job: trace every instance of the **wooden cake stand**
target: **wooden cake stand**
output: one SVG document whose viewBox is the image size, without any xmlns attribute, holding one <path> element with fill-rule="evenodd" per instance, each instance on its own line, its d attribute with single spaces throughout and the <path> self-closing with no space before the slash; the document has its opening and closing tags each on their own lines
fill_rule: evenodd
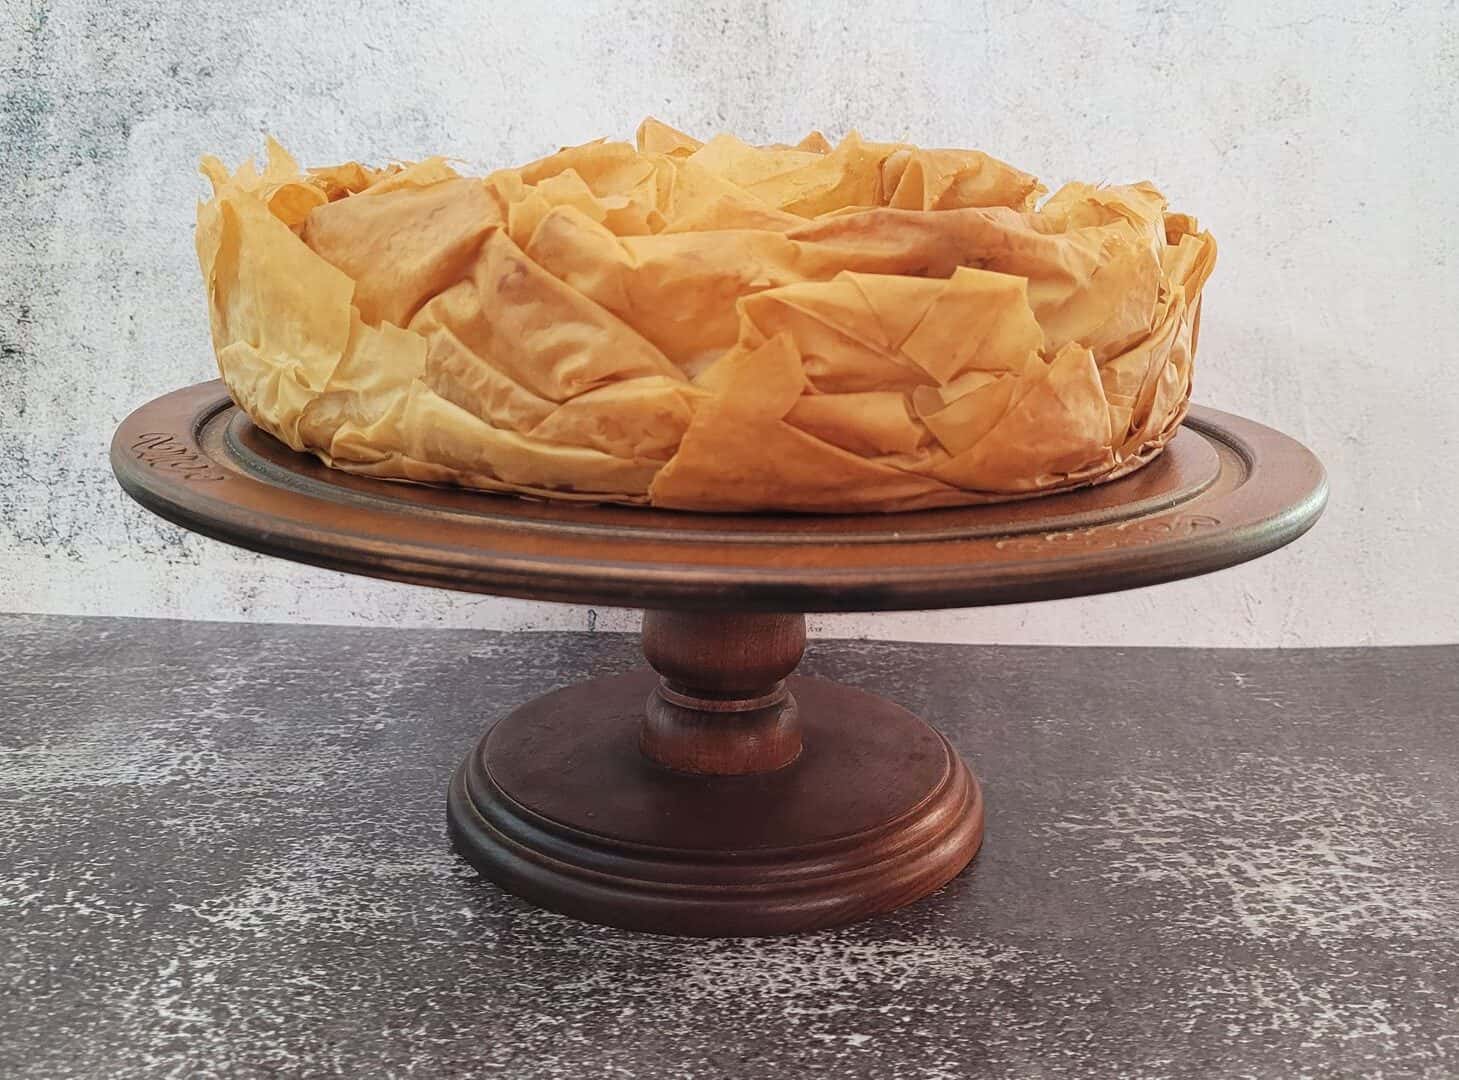
<svg viewBox="0 0 1459 1080">
<path fill-rule="evenodd" d="M 150 510 L 189 529 L 257 551 L 353 573 L 455 589 L 543 600 L 646 608 L 642 644 L 650 668 L 554 690 L 498 720 L 457 772 L 448 795 L 448 825 L 455 848 L 487 877 L 535 903 L 591 921 L 654 932 L 705 935 L 773 934 L 827 927 L 898 907 L 937 889 L 969 863 L 983 839 L 983 805 L 978 783 L 944 737 L 904 709 L 872 694 L 793 673 L 803 652 L 806 612 L 949 608 L 1073 596 L 1143 586 L 1217 570 L 1277 549 L 1310 528 L 1327 500 L 1323 469 L 1309 450 L 1273 430 L 1228 414 L 1198 407 L 1160 458 L 1124 480 L 1071 493 L 984 507 L 879 515 L 716 515 L 546 502 L 380 481 L 331 470 L 260 432 L 233 406 L 219 381 L 160 397 L 127 417 L 112 442 L 112 465 L 124 489 Z"/>
</svg>

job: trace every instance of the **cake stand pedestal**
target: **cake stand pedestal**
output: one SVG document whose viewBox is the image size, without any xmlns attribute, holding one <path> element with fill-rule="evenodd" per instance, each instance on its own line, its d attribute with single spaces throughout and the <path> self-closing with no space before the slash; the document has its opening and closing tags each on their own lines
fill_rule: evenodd
<svg viewBox="0 0 1459 1080">
<path fill-rule="evenodd" d="M 155 513 L 195 531 L 265 553 L 354 573 L 455 589 L 545 600 L 646 608 L 642 639 L 648 668 L 550 691 L 495 722 L 453 777 L 447 801 L 452 844 L 486 877 L 537 904 L 592 921 L 651 932 L 704 935 L 775 934 L 833 926 L 897 907 L 937 889 L 969 863 L 983 839 L 983 803 L 977 781 L 944 737 L 908 711 L 869 692 L 794 674 L 805 642 L 804 611 L 870 611 L 974 606 L 1105 592 L 1193 576 L 1254 558 L 1295 539 L 1315 521 L 1327 500 L 1323 468 L 1301 444 L 1248 420 L 1198 407 L 1159 459 L 1120 481 L 1076 492 L 984 507 L 881 515 L 711 515 L 530 500 L 380 481 L 331 470 L 260 432 L 232 404 L 219 381 L 160 397 L 127 417 L 112 442 L 112 464 L 123 489 Z"/>
</svg>

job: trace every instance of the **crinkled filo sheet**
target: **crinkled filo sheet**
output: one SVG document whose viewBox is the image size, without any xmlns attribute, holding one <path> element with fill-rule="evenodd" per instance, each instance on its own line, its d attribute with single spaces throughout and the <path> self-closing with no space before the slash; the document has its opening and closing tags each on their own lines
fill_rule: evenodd
<svg viewBox="0 0 1459 1080">
<path fill-rule="evenodd" d="M 200 206 L 197 239 L 219 368 L 234 399 L 262 429 L 335 467 L 381 477 L 549 497 L 713 511 L 887 511 L 999 501 L 1111 480 L 1152 459 L 1173 435 L 1188 408 L 1201 290 L 1215 263 L 1215 242 L 1147 183 L 1112 188 L 1070 183 L 1050 197 L 1034 177 L 978 151 L 925 149 L 849 136 L 833 147 L 817 133 L 792 146 L 752 146 L 725 134 L 704 143 L 649 119 L 633 144 L 600 140 L 481 178 L 461 175 L 443 158 L 379 169 L 353 164 L 304 170 L 272 140 L 264 169 L 203 162 L 215 194 Z"/>
</svg>

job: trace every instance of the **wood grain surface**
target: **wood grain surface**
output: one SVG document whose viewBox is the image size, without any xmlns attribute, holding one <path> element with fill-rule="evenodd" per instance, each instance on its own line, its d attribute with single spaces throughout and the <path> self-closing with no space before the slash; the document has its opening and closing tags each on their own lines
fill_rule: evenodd
<svg viewBox="0 0 1459 1080">
<path fill-rule="evenodd" d="M 1228 414 L 1198 407 L 1161 458 L 1127 478 L 1081 491 L 983 507 L 878 515 L 718 515 L 545 502 L 352 477 L 293 452 L 247 423 L 215 380 L 166 395 L 133 412 L 115 432 L 111 465 L 125 490 L 157 514 L 209 536 L 285 558 L 368 575 L 456 589 L 538 599 L 664 609 L 777 612 L 856 611 L 974 606 L 1112 591 L 1196 575 L 1247 561 L 1292 541 L 1314 523 L 1325 504 L 1328 486 L 1320 463 L 1298 443 L 1268 428 Z"/>
</svg>

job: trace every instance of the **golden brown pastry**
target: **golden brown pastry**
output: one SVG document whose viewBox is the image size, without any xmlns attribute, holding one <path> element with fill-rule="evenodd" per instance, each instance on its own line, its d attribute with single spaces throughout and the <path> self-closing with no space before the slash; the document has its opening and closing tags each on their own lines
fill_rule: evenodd
<svg viewBox="0 0 1459 1080">
<path fill-rule="evenodd" d="M 650 118 L 632 145 L 600 140 L 482 178 L 462 177 L 442 158 L 376 170 L 355 163 L 303 171 L 272 139 L 264 170 L 203 161 L 214 197 L 200 206 L 197 240 L 220 371 L 234 399 L 262 429 L 336 467 L 375 476 L 552 497 L 700 510 L 883 511 L 995 501 L 1115 479 L 1154 457 L 1187 411 L 1200 291 L 1214 264 L 1215 242 L 1148 184 L 1103 188 L 1071 183 L 1046 200 L 1037 179 L 978 151 L 930 150 L 848 136 L 833 148 L 818 132 L 792 146 L 754 147 L 725 134 L 703 143 Z"/>
</svg>

